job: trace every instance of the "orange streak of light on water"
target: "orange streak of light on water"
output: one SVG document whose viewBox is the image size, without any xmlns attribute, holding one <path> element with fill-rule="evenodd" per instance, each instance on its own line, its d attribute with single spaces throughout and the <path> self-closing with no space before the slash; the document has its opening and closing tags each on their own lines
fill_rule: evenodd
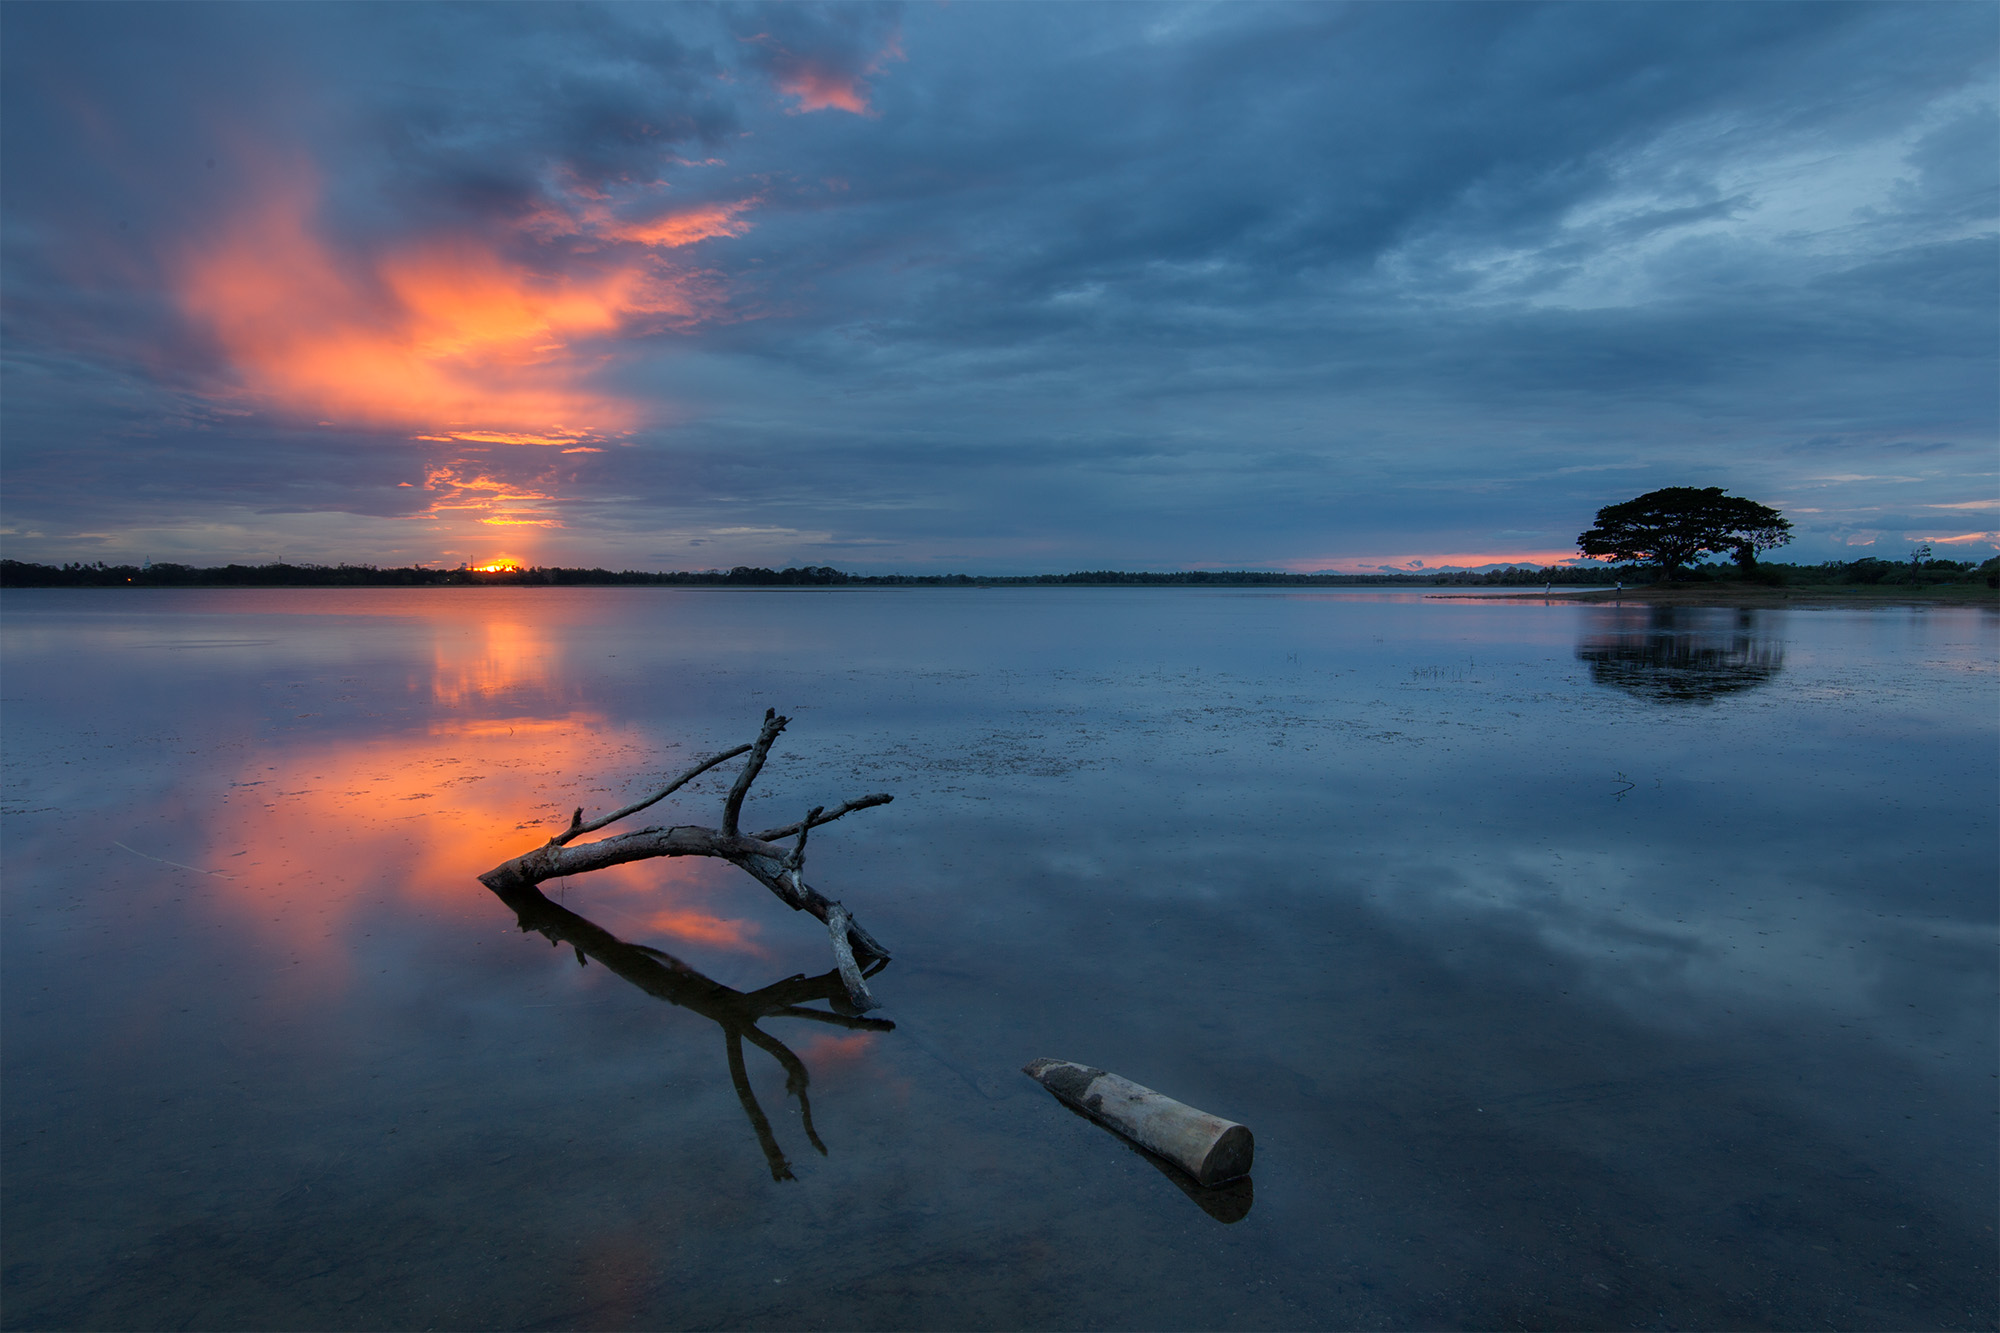
<svg viewBox="0 0 2000 1333">
<path fill-rule="evenodd" d="M 823 1069 L 855 1065 L 865 1061 L 873 1055 L 876 1034 L 871 1032 L 858 1032 L 842 1035 L 816 1032 L 799 1048 L 800 1055 L 813 1067 Z"/>
<path fill-rule="evenodd" d="M 215 901 L 296 960 L 295 999 L 306 1000 L 349 985 L 371 914 L 415 910 L 489 923 L 507 919 L 476 875 L 535 846 L 566 824 L 572 804 L 601 812 L 630 798 L 605 787 L 607 763 L 642 766 L 657 757 L 657 745 L 636 726 L 612 724 L 590 709 L 561 706 L 552 668 L 555 646 L 529 625 L 496 620 L 475 633 L 442 629 L 430 678 L 411 681 L 444 715 L 399 732 L 262 749 L 247 757 L 205 854 L 229 876 L 214 879 Z M 719 863 L 663 858 L 610 868 L 551 891 L 581 888 L 606 927 L 622 937 L 762 956 L 754 923 L 705 911 L 706 902 L 736 871 Z M 522 713 L 539 701 L 557 707 Z"/>
</svg>

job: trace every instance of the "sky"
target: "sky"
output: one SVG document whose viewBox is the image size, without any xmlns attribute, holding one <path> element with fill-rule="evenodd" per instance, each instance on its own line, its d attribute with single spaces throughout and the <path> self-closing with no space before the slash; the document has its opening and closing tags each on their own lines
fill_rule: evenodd
<svg viewBox="0 0 2000 1333">
<path fill-rule="evenodd" d="M 1717 486 L 1783 510 L 1796 527 L 1779 560 L 1906 559 L 1914 545 L 1976 561 L 2000 552 L 2000 5 L 1646 4 L 25 4 L 0 6 L 0 552 L 21 560 L 599 565 L 643 570 L 828 564 L 856 572 L 1029 573 L 1092 569 L 1414 570 L 1570 559 L 1597 508 L 1664 486 Z"/>
</svg>

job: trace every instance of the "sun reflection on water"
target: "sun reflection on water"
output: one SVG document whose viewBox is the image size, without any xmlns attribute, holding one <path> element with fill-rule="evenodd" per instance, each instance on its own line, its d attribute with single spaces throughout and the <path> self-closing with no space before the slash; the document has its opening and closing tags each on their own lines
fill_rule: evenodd
<svg viewBox="0 0 2000 1333">
<path fill-rule="evenodd" d="M 546 627 L 499 619 L 436 626 L 429 671 L 409 684 L 426 717 L 401 729 L 302 737 L 249 752 L 229 782 L 221 818 L 214 821 L 204 865 L 219 867 L 216 897 L 274 948 L 288 952 L 312 991 L 345 986 L 367 933 L 366 916 L 386 906 L 427 912 L 487 911 L 477 873 L 535 845 L 565 825 L 574 806 L 600 813 L 628 800 L 626 785 L 647 785 L 672 764 L 670 749 L 643 729 L 580 706 L 556 685 L 561 648 Z M 715 863 L 673 859 L 612 867 L 589 876 L 591 900 L 621 931 L 667 943 L 762 957 L 755 923 L 708 909 L 734 871 Z"/>
</svg>

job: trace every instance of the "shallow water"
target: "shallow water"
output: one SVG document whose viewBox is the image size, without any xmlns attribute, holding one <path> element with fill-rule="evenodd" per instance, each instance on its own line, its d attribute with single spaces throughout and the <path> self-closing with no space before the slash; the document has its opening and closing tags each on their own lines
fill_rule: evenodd
<svg viewBox="0 0 2000 1333">
<path fill-rule="evenodd" d="M 807 590 L 10 591 L 5 595 L 4 1322 L 10 1328 L 825 1327 L 1995 1327 L 1999 622 L 1980 610 L 1734 611 L 1189 589 Z M 874 790 L 897 798 L 814 833 L 807 871 L 896 954 L 872 985 L 892 1030 L 760 1012 L 803 996 L 754 991 L 832 965 L 822 929 L 722 862 L 654 862 L 546 886 L 570 939 L 612 935 L 593 964 L 531 932 L 473 876 L 703 754 L 750 739 L 766 706 L 794 717 L 752 799 L 746 828 Z M 1253 1182 L 1222 1201 L 1179 1183 L 1018 1072 L 1039 1055 L 1100 1065 L 1255 1130 Z M 645 818 L 716 824 L 727 769 Z M 786 1080 L 789 1056 L 810 1075 L 811 1134 Z M 616 942 L 655 947 L 700 975 L 680 973 Z"/>
</svg>

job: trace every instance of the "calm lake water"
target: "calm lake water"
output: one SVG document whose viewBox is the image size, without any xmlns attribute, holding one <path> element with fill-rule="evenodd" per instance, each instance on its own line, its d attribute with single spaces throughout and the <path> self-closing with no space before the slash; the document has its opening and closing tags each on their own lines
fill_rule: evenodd
<svg viewBox="0 0 2000 1333">
<path fill-rule="evenodd" d="M 1728 611 L 1195 589 L 810 590 L 10 591 L 4 596 L 4 1321 L 8 1328 L 1995 1328 L 2000 622 L 1982 610 Z M 751 799 L 747 828 L 875 790 L 896 799 L 814 833 L 807 871 L 896 955 L 871 984 L 893 1029 L 766 1012 L 812 992 L 743 997 L 832 964 L 823 929 L 723 862 L 656 861 L 546 886 L 561 910 L 685 963 L 645 986 L 530 932 L 474 877 L 568 822 L 615 808 L 691 759 L 751 739 L 767 706 L 795 718 Z M 1206 1196 L 1055 1101 L 1019 1069 L 1041 1055 L 1092 1063 L 1253 1128 L 1253 1183 Z M 718 824 L 725 769 L 641 821 Z"/>
</svg>

